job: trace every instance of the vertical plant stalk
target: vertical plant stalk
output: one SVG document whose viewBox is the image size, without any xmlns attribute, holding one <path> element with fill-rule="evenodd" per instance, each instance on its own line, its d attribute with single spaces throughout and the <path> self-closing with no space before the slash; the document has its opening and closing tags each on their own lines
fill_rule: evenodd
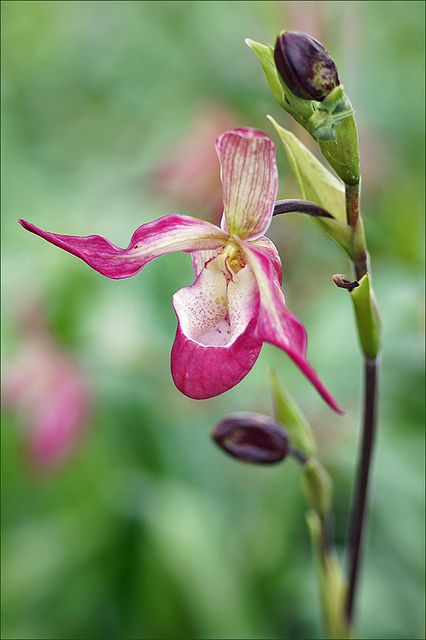
<svg viewBox="0 0 426 640">
<path fill-rule="evenodd" d="M 363 383 L 363 404 L 361 434 L 361 444 L 352 501 L 352 507 L 348 532 L 348 586 L 345 604 L 345 614 L 349 627 L 353 622 L 358 587 L 368 504 L 368 496 L 371 467 L 374 449 L 377 420 L 378 380 L 379 360 L 377 356 L 372 357 L 364 352 Z M 369 259 L 366 247 L 362 219 L 360 215 L 360 184 L 354 186 L 346 185 L 346 198 L 347 220 L 353 231 L 353 237 L 355 252 L 353 263 L 354 272 L 358 280 L 365 276 L 369 271 Z M 358 323 L 361 345 L 364 345 L 361 333 L 362 329 Z"/>
<path fill-rule="evenodd" d="M 363 419 L 361 450 L 356 479 L 352 513 L 349 530 L 348 550 L 349 554 L 349 575 L 347 597 L 345 606 L 347 619 L 350 625 L 353 621 L 355 600 L 356 596 L 362 556 L 363 540 L 365 529 L 368 498 L 369 482 L 372 458 L 374 449 L 377 418 L 377 406 L 378 374 L 379 362 L 378 358 L 372 359 L 365 358 L 364 364 Z"/>
<path fill-rule="evenodd" d="M 354 256 L 352 260 L 355 275 L 358 281 L 369 271 L 369 257 L 366 249 L 366 245 L 363 224 L 360 212 L 360 181 L 355 185 L 345 185 L 345 194 L 347 222 L 351 228 L 353 234 Z"/>
<path fill-rule="evenodd" d="M 316 563 L 323 620 L 327 635 L 330 640 L 348 640 L 352 638 L 351 631 L 344 615 L 344 599 L 346 592 L 346 583 L 340 569 L 340 564 L 334 550 L 331 539 L 331 512 L 322 516 L 313 509 L 307 513 L 307 521 L 311 536 Z"/>
</svg>

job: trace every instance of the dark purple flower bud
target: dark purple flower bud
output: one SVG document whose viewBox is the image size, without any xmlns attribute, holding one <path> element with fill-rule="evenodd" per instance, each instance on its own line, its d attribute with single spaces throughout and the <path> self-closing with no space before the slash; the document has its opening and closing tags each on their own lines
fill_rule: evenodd
<svg viewBox="0 0 426 640">
<path fill-rule="evenodd" d="M 322 101 L 327 97 L 332 90 L 340 84 L 336 67 L 332 59 L 323 45 L 312 37 L 304 33 L 290 31 L 281 33 L 277 38 L 274 51 L 274 58 L 277 69 L 282 79 L 293 94 L 302 99 Z"/>
<path fill-rule="evenodd" d="M 271 464 L 279 462 L 285 458 L 289 449 L 289 442 L 287 434 L 280 425 L 267 416 L 249 412 L 234 413 L 221 421 L 213 430 L 212 437 L 218 446 L 231 456 L 243 461 L 261 464 Z"/>
</svg>

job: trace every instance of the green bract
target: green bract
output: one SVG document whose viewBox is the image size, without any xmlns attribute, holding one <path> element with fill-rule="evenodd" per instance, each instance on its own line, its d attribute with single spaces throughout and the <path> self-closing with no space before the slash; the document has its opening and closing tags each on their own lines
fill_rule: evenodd
<svg viewBox="0 0 426 640">
<path fill-rule="evenodd" d="M 335 219 L 319 218 L 314 218 L 315 223 L 344 249 L 347 254 L 352 258 L 354 253 L 352 233 L 351 229 L 346 222 L 345 195 L 343 184 L 329 171 L 324 167 L 296 136 L 279 125 L 272 117 L 268 116 L 283 144 L 303 198 L 319 205 L 333 215 Z"/>
<path fill-rule="evenodd" d="M 274 58 L 274 49 L 270 46 L 262 44 L 246 38 L 246 43 L 254 52 L 261 64 L 267 81 L 273 96 L 280 106 L 295 118 L 302 126 L 306 127 L 310 117 L 312 116 L 315 110 L 312 101 L 301 99 L 294 95 L 281 79 L 276 68 Z"/>
<path fill-rule="evenodd" d="M 316 446 L 310 425 L 290 395 L 285 392 L 279 384 L 275 373 L 270 371 L 270 385 L 272 390 L 275 419 L 284 425 L 289 435 L 291 445 L 304 453 L 308 456 L 314 455 L 316 450 Z"/>
<path fill-rule="evenodd" d="M 354 308 L 358 331 L 359 338 L 362 349 L 367 358 L 374 359 L 378 354 L 380 347 L 380 323 L 374 295 L 372 288 L 369 274 L 365 274 L 359 282 L 359 286 L 351 292 L 351 296 Z"/>
</svg>

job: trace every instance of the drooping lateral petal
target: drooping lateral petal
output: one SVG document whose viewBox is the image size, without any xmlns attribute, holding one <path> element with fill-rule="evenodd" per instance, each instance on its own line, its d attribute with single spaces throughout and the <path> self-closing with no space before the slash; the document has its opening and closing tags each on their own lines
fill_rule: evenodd
<svg viewBox="0 0 426 640">
<path fill-rule="evenodd" d="M 314 386 L 327 403 L 338 413 L 343 413 L 332 396 L 322 383 L 312 366 L 306 358 L 306 348 L 307 344 L 306 331 L 303 326 L 287 308 L 282 290 L 275 276 L 275 270 L 272 259 L 262 250 L 251 243 L 241 242 L 248 264 L 253 271 L 260 291 L 261 301 L 258 326 L 256 332 L 259 338 L 277 346 L 285 351 Z"/>
<path fill-rule="evenodd" d="M 167 215 L 141 226 L 133 234 L 127 249 L 119 248 L 106 239 L 98 235 L 84 236 L 73 236 L 61 235 L 45 231 L 26 221 L 20 220 L 20 224 L 27 230 L 43 238 L 49 242 L 79 257 L 91 267 L 103 275 L 115 279 L 127 278 L 136 274 L 150 261 L 165 254 L 177 251 L 192 252 L 200 250 L 220 248 L 224 244 L 226 237 L 223 231 L 211 223 L 182 215 Z"/>
<path fill-rule="evenodd" d="M 280 285 L 282 281 L 282 265 L 280 257 L 277 249 L 275 245 L 268 237 L 264 236 L 260 236 L 257 240 L 251 241 L 251 245 L 257 247 L 267 254 L 271 261 L 274 268 L 277 280 Z"/>
<path fill-rule="evenodd" d="M 221 177 L 223 185 L 224 216 L 222 222 L 222 228 L 228 231 L 229 235 L 237 235 L 242 238 L 257 238 L 266 231 L 270 224 L 277 192 L 277 170 L 275 158 L 275 147 L 272 141 L 262 132 L 257 130 L 239 128 L 225 133 L 216 140 L 216 148 L 221 167 Z"/>
<path fill-rule="evenodd" d="M 250 269 L 246 267 L 239 272 L 235 282 L 228 280 L 220 265 L 219 258 L 208 263 L 207 267 L 203 269 L 192 286 L 182 289 L 174 295 L 173 304 L 178 320 L 178 327 L 171 355 L 171 368 L 174 381 L 178 389 L 186 395 L 194 399 L 205 399 L 221 394 L 239 383 L 247 374 L 253 366 L 261 350 L 262 342 L 255 335 L 259 305 L 259 298 L 257 286 Z"/>
</svg>

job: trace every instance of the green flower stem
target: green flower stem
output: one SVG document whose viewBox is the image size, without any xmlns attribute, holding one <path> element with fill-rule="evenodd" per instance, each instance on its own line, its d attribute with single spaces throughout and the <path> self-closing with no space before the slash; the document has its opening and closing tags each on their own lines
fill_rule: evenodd
<svg viewBox="0 0 426 640">
<path fill-rule="evenodd" d="M 355 275 L 358 281 L 369 271 L 369 257 L 366 248 L 366 243 L 364 229 L 362 219 L 360 213 L 360 181 L 354 185 L 349 184 L 345 184 L 346 215 L 348 224 L 352 230 L 352 239 L 353 245 L 352 258 Z"/>
<path fill-rule="evenodd" d="M 328 640 L 348 640 L 352 638 L 351 631 L 343 614 L 346 585 L 344 578 L 340 569 L 340 565 L 331 542 L 331 515 L 321 516 L 312 508 L 307 514 L 307 521 L 312 543 L 320 591 L 322 614 Z"/>
<path fill-rule="evenodd" d="M 349 225 L 353 228 L 355 228 L 359 218 L 360 214 L 360 182 L 354 185 L 346 184 L 345 187 L 346 207 L 347 215 L 347 221 Z"/>
<path fill-rule="evenodd" d="M 317 140 L 323 155 L 345 184 L 357 187 L 360 181 L 360 171 L 357 128 L 354 115 L 351 115 L 338 122 L 335 127 L 333 139 L 322 139 L 317 135 L 312 136 Z M 331 93 L 328 99 L 332 99 Z"/>
</svg>

